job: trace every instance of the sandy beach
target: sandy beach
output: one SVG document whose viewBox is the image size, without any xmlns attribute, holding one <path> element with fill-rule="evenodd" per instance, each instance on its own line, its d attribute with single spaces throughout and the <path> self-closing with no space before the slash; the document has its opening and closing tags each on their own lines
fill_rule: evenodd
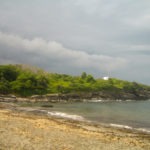
<svg viewBox="0 0 150 150">
<path fill-rule="evenodd" d="M 121 150 L 150 150 L 150 134 L 135 132 L 125 129 L 120 129 L 111 127 L 99 126 L 94 125 L 83 122 L 76 121 L 59 118 L 51 117 L 40 114 L 33 113 L 29 113 L 24 111 L 20 111 L 9 109 L 11 108 L 3 105 L 5 104 L 0 104 L 0 150 L 59 150 Z"/>
</svg>

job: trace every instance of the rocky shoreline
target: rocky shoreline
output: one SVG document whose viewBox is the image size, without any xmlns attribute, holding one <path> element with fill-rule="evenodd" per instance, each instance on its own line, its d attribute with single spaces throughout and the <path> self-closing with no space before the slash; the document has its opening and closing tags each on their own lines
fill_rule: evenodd
<svg viewBox="0 0 150 150">
<path fill-rule="evenodd" d="M 146 91 L 130 92 L 124 92 L 104 91 L 99 91 L 101 92 L 78 93 L 60 94 L 54 94 L 38 95 L 34 95 L 30 97 L 21 97 L 13 95 L 0 95 L 0 102 L 42 102 L 77 102 L 97 100 L 133 100 L 146 100 L 150 99 L 150 91 Z"/>
</svg>

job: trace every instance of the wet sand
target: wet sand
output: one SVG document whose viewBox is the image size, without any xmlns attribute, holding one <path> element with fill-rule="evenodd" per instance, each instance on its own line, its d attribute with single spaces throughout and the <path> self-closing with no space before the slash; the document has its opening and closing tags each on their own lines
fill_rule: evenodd
<svg viewBox="0 0 150 150">
<path fill-rule="evenodd" d="M 16 109 L 12 109 L 9 105 L 4 105 L 6 106 L 0 104 L 0 150 L 59 150 L 121 150 L 150 150 L 150 134 L 143 133 L 131 131 L 132 130 L 114 128 L 112 127 L 100 126 L 89 124 L 85 122 L 76 121 L 59 118 L 51 117 L 41 114 L 22 111 Z"/>
</svg>

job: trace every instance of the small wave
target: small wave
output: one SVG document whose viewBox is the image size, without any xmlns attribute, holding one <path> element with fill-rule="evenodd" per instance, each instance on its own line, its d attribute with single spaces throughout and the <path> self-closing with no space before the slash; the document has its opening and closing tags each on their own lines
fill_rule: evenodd
<svg viewBox="0 0 150 150">
<path fill-rule="evenodd" d="M 148 133 L 150 133 L 150 130 L 142 128 L 140 128 L 136 129 L 136 130 Z"/>
<path fill-rule="evenodd" d="M 129 99 L 125 101 L 129 102 L 132 102 L 134 100 Z"/>
<path fill-rule="evenodd" d="M 119 128 L 132 129 L 134 128 L 131 127 L 126 125 L 114 124 L 110 124 L 110 126 Z"/>
<path fill-rule="evenodd" d="M 134 128 L 130 126 L 117 124 L 110 124 L 110 126 L 120 128 L 128 129 L 142 132 L 147 133 L 148 133 L 149 135 L 150 131 L 149 129 L 141 128 Z"/>
<path fill-rule="evenodd" d="M 85 119 L 81 116 L 77 115 L 71 115 L 66 113 L 58 112 L 48 112 L 48 115 L 59 117 L 71 119 L 76 120 L 80 120 L 81 121 Z"/>
<path fill-rule="evenodd" d="M 104 100 L 91 100 L 91 102 L 102 102 Z"/>
</svg>

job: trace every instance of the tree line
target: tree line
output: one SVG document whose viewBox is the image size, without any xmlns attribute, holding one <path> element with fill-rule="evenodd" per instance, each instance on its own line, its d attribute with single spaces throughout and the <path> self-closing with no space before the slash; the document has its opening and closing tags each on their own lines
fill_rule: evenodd
<svg viewBox="0 0 150 150">
<path fill-rule="evenodd" d="M 24 68 L 20 65 L 0 65 L 0 94 L 13 94 L 21 96 L 41 95 L 45 94 L 56 93 L 72 93 L 89 92 L 110 91 L 120 92 L 121 91 L 128 91 L 132 92 L 140 90 L 150 90 L 150 86 L 145 85 L 134 82 L 130 82 L 117 79 L 113 78 L 111 78 L 108 80 L 104 80 L 100 78 L 99 79 L 95 79 L 92 75 L 90 75 L 85 72 L 84 72 L 79 76 L 73 76 L 65 74 L 49 73 L 39 69 L 35 70 Z"/>
</svg>

